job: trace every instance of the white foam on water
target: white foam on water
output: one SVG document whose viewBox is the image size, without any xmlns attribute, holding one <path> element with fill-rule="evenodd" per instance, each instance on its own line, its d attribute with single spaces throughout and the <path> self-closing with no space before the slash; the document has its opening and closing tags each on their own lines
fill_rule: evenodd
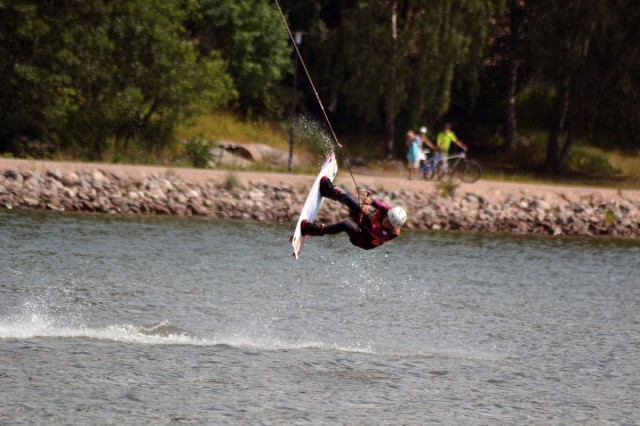
<svg viewBox="0 0 640 426">
<path fill-rule="evenodd" d="M 86 339 L 141 345 L 227 346 L 241 350 L 286 351 L 284 350 L 303 351 L 329 351 L 364 354 L 378 356 L 392 356 L 412 358 L 435 357 L 470 359 L 494 359 L 504 357 L 504 354 L 441 343 L 429 348 L 382 345 L 367 341 L 347 342 L 326 342 L 316 338 L 304 339 L 278 336 L 255 329 L 230 332 L 223 330 L 211 336 L 198 336 L 165 320 L 149 325 L 140 325 L 121 323 L 116 323 L 103 326 L 87 325 L 76 317 L 72 319 L 62 314 L 52 314 L 47 306 L 40 303 L 25 303 L 19 313 L 6 317 L 0 317 L 0 339 L 13 339 L 24 340 L 45 338 Z"/>
<path fill-rule="evenodd" d="M 61 325 L 57 319 L 38 312 L 32 312 L 26 315 L 9 318 L 0 318 L 0 339 L 12 339 L 25 340 L 46 338 L 85 339 L 141 345 L 227 346 L 240 350 L 277 351 L 321 351 L 351 353 L 376 356 L 410 358 L 444 358 L 486 360 L 503 359 L 507 354 L 448 345 L 438 345 L 428 348 L 389 346 L 358 342 L 325 342 L 318 340 L 299 341 L 271 336 L 263 336 L 247 333 L 223 335 L 212 337 L 200 337 L 173 325 L 167 320 L 151 325 L 116 324 L 104 326 L 70 325 Z"/>
<path fill-rule="evenodd" d="M 36 303 L 28 302 L 22 306 L 21 311 L 8 317 L 0 317 L 0 339 L 68 338 L 78 338 L 104 340 L 119 342 L 143 344 L 203 345 L 212 344 L 212 342 L 193 335 L 172 325 L 167 320 L 148 326 L 125 324 L 116 324 L 105 326 L 86 325 L 76 316 L 70 317 L 62 313 L 52 313 L 49 307 L 40 302 Z"/>
<path fill-rule="evenodd" d="M 174 334 L 150 334 L 144 331 L 145 327 L 128 324 L 118 324 L 101 327 L 81 325 L 73 326 L 56 325 L 54 321 L 36 317 L 29 320 L 8 321 L 0 318 L 0 339 L 25 339 L 48 338 L 91 339 L 138 344 L 173 345 L 210 345 L 214 342 L 184 333 Z"/>
</svg>

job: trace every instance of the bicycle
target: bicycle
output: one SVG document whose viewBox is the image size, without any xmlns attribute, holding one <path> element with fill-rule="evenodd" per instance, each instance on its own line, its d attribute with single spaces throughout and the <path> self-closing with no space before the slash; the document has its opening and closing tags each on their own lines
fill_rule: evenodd
<svg viewBox="0 0 640 426">
<path fill-rule="evenodd" d="M 440 180 L 446 177 L 452 178 L 457 176 L 462 181 L 466 183 L 475 183 L 480 177 L 482 172 L 481 167 L 476 161 L 467 159 L 465 151 L 447 156 L 446 165 L 441 156 L 438 152 L 431 158 L 426 160 L 424 164 L 419 168 L 419 172 L 422 173 L 425 180 L 432 179 Z"/>
</svg>

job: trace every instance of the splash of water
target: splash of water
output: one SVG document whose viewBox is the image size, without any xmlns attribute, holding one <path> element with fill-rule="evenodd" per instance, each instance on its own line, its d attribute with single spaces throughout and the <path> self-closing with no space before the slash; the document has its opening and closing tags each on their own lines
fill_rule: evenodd
<svg viewBox="0 0 640 426">
<path fill-rule="evenodd" d="M 311 152 L 315 154 L 318 158 L 323 159 L 327 157 L 330 153 L 334 152 L 334 143 L 326 126 L 310 117 L 303 115 L 298 115 L 292 118 L 291 124 L 295 133 L 296 142 L 306 147 Z"/>
<path fill-rule="evenodd" d="M 317 337 L 291 336 L 286 337 L 266 332 L 260 327 L 244 327 L 240 330 L 222 330 L 214 336 L 198 336 L 166 320 L 147 325 L 140 325 L 117 323 L 109 325 L 85 325 L 81 318 L 62 315 L 40 301 L 25 303 L 17 314 L 0 318 L 0 339 L 16 339 L 25 340 L 45 338 L 84 339 L 140 345 L 226 346 L 241 349 L 255 349 L 271 351 L 296 350 L 330 351 L 416 358 L 440 356 L 445 357 L 483 359 L 495 359 L 497 355 L 494 351 L 469 351 L 458 345 L 443 344 L 428 348 L 384 344 L 379 345 L 366 341 L 325 341 Z M 348 279 L 342 284 L 351 285 Z"/>
<path fill-rule="evenodd" d="M 193 335 L 185 330 L 183 330 L 167 321 L 162 321 L 156 324 L 145 326 L 118 324 L 107 326 L 89 326 L 83 323 L 82 319 L 75 316 L 70 316 L 54 311 L 44 303 L 39 302 L 25 302 L 18 313 L 5 317 L 0 317 L 0 339 L 68 338 L 80 338 L 144 344 L 181 344 L 204 345 L 212 344 L 212 342 Z"/>
</svg>

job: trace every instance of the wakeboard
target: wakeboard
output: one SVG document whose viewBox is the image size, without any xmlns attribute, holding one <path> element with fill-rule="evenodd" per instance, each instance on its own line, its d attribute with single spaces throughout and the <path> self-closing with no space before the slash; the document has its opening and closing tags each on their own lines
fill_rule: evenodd
<svg viewBox="0 0 640 426">
<path fill-rule="evenodd" d="M 304 219 L 313 223 L 317 215 L 324 200 L 320 193 L 320 182 L 322 177 L 326 176 L 332 181 L 334 180 L 338 170 L 337 162 L 334 153 L 331 153 L 325 161 L 309 193 L 298 220 L 293 236 L 290 240 L 293 248 L 293 254 L 297 259 L 302 249 L 306 236 L 301 236 L 301 224 Z"/>
</svg>

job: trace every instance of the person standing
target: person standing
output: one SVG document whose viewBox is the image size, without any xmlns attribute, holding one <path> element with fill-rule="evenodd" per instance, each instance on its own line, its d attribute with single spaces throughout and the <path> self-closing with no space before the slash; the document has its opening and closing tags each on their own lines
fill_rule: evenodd
<svg viewBox="0 0 640 426">
<path fill-rule="evenodd" d="M 419 136 L 421 140 L 420 153 L 421 153 L 420 160 L 424 162 L 425 166 L 427 163 L 427 153 L 431 151 L 435 153 L 438 149 L 429 139 L 427 135 L 427 127 L 423 126 L 420 128 L 420 132 Z"/>
<path fill-rule="evenodd" d="M 451 144 L 453 142 L 465 151 L 469 148 L 461 141 L 457 137 L 451 129 L 450 123 L 445 123 L 441 132 L 439 132 L 436 139 L 436 143 L 439 151 L 439 157 L 437 161 L 442 161 L 444 169 L 446 170 L 448 165 L 448 155 Z"/>
<path fill-rule="evenodd" d="M 411 130 L 407 132 L 407 142 L 408 150 L 406 158 L 407 158 L 409 171 L 409 180 L 412 180 L 418 176 L 418 170 L 420 161 L 421 143 L 421 139 Z"/>
<path fill-rule="evenodd" d="M 430 141 L 427 135 L 427 131 L 428 131 L 427 127 L 424 126 L 420 128 L 420 136 L 422 143 L 432 150 L 437 150 L 437 147 L 432 143 L 434 142 Z"/>
</svg>

